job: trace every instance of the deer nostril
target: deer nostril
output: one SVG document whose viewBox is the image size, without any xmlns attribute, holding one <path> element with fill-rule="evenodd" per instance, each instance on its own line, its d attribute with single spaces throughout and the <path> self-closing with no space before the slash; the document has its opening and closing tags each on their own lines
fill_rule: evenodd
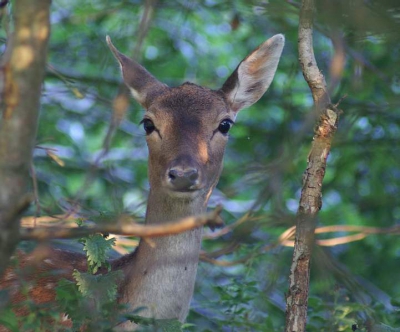
<svg viewBox="0 0 400 332">
<path fill-rule="evenodd" d="M 189 171 L 188 174 L 189 179 L 195 182 L 198 178 L 199 177 L 198 172 L 195 168 L 194 170 Z"/>
<path fill-rule="evenodd" d="M 195 185 L 199 177 L 199 175 L 198 170 L 194 168 L 190 168 L 185 170 L 175 168 L 168 170 L 168 178 L 171 185 L 177 190 L 187 190 L 191 189 L 192 186 Z"/>
<path fill-rule="evenodd" d="M 170 170 L 168 174 L 169 179 L 173 181 L 174 180 L 175 180 L 177 176 L 177 172 L 174 170 Z"/>
</svg>

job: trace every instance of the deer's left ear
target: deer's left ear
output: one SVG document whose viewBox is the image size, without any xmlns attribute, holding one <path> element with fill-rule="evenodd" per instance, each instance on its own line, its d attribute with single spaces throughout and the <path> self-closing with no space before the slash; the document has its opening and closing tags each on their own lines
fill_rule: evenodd
<svg viewBox="0 0 400 332">
<path fill-rule="evenodd" d="M 279 34 L 267 40 L 245 58 L 227 80 L 224 84 L 221 90 L 225 95 L 233 111 L 237 112 L 242 109 L 249 106 L 258 101 L 268 88 L 272 81 L 277 68 L 284 44 L 285 39 L 283 35 Z"/>
</svg>

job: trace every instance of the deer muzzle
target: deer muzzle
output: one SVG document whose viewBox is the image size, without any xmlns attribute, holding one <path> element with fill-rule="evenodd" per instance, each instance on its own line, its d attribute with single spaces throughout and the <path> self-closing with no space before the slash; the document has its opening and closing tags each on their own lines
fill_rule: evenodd
<svg viewBox="0 0 400 332">
<path fill-rule="evenodd" d="M 187 155 L 181 155 L 172 161 L 168 166 L 165 176 L 166 184 L 169 189 L 175 192 L 193 192 L 198 190 L 202 188 L 201 177 L 201 167 L 197 161 Z"/>
<path fill-rule="evenodd" d="M 173 190 L 184 192 L 187 191 L 193 191 L 197 189 L 199 182 L 199 171 L 195 168 L 189 167 L 184 169 L 180 166 L 176 166 L 169 169 L 168 174 L 168 183 Z"/>
</svg>

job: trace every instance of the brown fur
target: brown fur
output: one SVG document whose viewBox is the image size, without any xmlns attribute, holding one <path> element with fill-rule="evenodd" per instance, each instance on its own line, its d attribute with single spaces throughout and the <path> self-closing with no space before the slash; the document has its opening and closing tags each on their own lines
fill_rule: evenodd
<svg viewBox="0 0 400 332">
<path fill-rule="evenodd" d="M 217 183 L 222 169 L 223 156 L 228 135 L 218 130 L 220 123 L 228 119 L 233 122 L 239 110 L 257 101 L 268 87 L 275 72 L 284 43 L 284 37 L 278 34 L 264 43 L 243 61 L 225 83 L 221 90 L 215 91 L 189 83 L 171 89 L 156 79 L 144 68 L 118 51 L 107 37 L 108 45 L 120 64 L 124 79 L 136 100 L 146 108 L 144 116 L 147 120 L 153 122 L 155 130 L 146 136 L 149 153 L 149 173 L 150 191 L 146 215 L 146 224 L 160 223 L 206 212 L 209 196 Z M 190 300 L 193 292 L 201 243 L 202 229 L 195 229 L 184 233 L 152 239 L 152 246 L 146 241 L 141 241 L 135 253 L 124 256 L 112 263 L 112 268 L 124 271 L 124 278 L 119 287 L 119 302 L 129 305 L 130 311 L 143 305 L 148 308 L 140 314 L 160 318 L 175 318 L 184 321 L 189 309 Z M 8 289 L 13 303 L 23 301 L 24 297 L 20 291 L 19 280 L 25 280 L 31 285 L 28 294 L 38 304 L 53 303 L 55 293 L 53 287 L 60 277 L 70 278 L 74 268 L 84 271 L 86 267 L 85 258 L 80 255 L 50 249 L 45 255 L 20 256 L 20 266 L 24 273 L 18 275 L 13 268 L 8 269 L 1 283 L 1 289 Z M 135 324 L 125 322 L 116 327 L 117 330 L 135 330 Z M 182 177 L 188 177 L 177 187 L 172 171 Z M 17 314 L 24 315 L 27 309 L 15 307 Z M 189 179 L 188 174 L 195 173 L 196 177 Z M 47 272 L 57 270 L 57 274 Z"/>
</svg>

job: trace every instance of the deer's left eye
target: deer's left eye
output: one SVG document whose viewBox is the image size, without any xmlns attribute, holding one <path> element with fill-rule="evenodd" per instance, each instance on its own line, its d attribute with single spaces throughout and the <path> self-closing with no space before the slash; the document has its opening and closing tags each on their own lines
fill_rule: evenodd
<svg viewBox="0 0 400 332">
<path fill-rule="evenodd" d="M 147 135 L 151 134 L 155 129 L 155 126 L 153 122 L 149 119 L 145 118 L 146 119 L 142 120 L 143 127 Z"/>
<path fill-rule="evenodd" d="M 227 134 L 231 128 L 233 124 L 233 121 L 229 119 L 226 119 L 220 122 L 218 129 L 222 134 Z"/>
</svg>

